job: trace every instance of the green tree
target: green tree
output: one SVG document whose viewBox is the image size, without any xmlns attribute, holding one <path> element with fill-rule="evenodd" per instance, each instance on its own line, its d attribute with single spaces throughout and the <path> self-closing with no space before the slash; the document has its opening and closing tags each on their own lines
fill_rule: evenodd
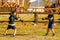
<svg viewBox="0 0 60 40">
<path fill-rule="evenodd" d="M 29 7 L 30 5 L 30 1 L 29 3 L 30 0 L 26 0 L 24 5 L 24 9 L 27 10 Z"/>
<path fill-rule="evenodd" d="M 43 0 L 45 5 L 45 7 L 51 7 L 52 3 L 52 0 Z"/>
<path fill-rule="evenodd" d="M 47 1 L 45 0 L 43 0 L 45 6 L 47 6 Z"/>
</svg>

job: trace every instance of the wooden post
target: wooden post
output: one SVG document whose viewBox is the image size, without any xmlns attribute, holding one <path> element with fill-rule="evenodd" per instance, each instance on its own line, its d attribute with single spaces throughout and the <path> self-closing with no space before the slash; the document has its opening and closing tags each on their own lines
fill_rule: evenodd
<svg viewBox="0 0 60 40">
<path fill-rule="evenodd" d="M 2 5 L 2 0 L 0 0 L 0 8 Z"/>
<path fill-rule="evenodd" d="M 38 22 L 37 21 L 37 12 L 34 12 L 34 23 Z"/>
</svg>

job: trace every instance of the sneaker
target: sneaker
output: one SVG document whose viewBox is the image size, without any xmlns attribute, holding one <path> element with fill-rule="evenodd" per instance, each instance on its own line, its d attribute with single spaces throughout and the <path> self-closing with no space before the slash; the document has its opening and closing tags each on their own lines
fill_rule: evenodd
<svg viewBox="0 0 60 40">
<path fill-rule="evenodd" d="M 6 34 L 3 35 L 6 36 Z"/>
<path fill-rule="evenodd" d="M 52 36 L 55 36 L 54 32 Z"/>
<path fill-rule="evenodd" d="M 14 33 L 13 37 L 17 36 L 15 35 Z"/>
</svg>

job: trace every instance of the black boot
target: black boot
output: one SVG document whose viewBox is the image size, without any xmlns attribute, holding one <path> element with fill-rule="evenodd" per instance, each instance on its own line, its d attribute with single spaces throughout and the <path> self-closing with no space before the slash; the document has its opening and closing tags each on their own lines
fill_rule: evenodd
<svg viewBox="0 0 60 40">
<path fill-rule="evenodd" d="M 54 32 L 52 36 L 55 36 L 55 34 Z"/>
</svg>

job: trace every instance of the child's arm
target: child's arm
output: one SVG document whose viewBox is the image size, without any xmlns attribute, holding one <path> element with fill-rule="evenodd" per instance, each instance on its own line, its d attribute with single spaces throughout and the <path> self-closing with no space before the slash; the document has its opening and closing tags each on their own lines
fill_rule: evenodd
<svg viewBox="0 0 60 40">
<path fill-rule="evenodd" d="M 53 16 L 52 18 L 49 19 L 52 20 L 53 20 Z"/>
</svg>

